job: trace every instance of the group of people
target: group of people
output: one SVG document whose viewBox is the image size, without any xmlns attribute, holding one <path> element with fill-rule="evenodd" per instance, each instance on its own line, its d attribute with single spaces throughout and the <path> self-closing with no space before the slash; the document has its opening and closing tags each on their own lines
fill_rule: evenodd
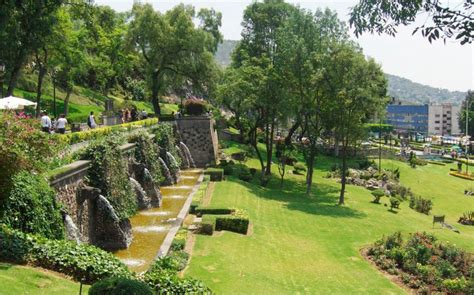
<svg viewBox="0 0 474 295">
<path fill-rule="evenodd" d="M 47 133 L 56 132 L 60 134 L 65 134 L 66 132 L 66 127 L 68 123 L 67 118 L 66 120 L 65 114 L 61 114 L 57 120 L 54 117 L 52 121 L 51 119 L 46 111 L 41 112 L 41 125 L 42 131 Z M 94 112 L 90 112 L 90 113 L 87 120 L 87 124 L 90 129 L 93 129 L 97 127 L 97 125 L 95 119 Z"/>
<path fill-rule="evenodd" d="M 57 121 L 54 117 L 52 121 L 45 110 L 43 111 L 41 115 L 41 125 L 42 131 L 47 133 L 56 132 L 61 134 L 65 134 L 66 130 L 66 126 L 68 123 L 67 119 L 66 119 L 64 114 L 61 114 Z"/>
<path fill-rule="evenodd" d="M 146 119 L 148 118 L 148 114 L 145 109 L 140 112 L 138 112 L 136 108 L 128 109 L 129 108 L 125 108 L 121 110 L 122 119 L 122 123 L 132 122 L 133 121 Z"/>
</svg>

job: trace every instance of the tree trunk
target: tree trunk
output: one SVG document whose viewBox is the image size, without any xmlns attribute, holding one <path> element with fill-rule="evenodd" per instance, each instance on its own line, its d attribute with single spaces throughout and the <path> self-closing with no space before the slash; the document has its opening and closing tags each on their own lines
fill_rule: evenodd
<svg viewBox="0 0 474 295">
<path fill-rule="evenodd" d="M 312 145 L 311 145 L 310 149 L 310 153 L 308 157 L 307 162 L 306 185 L 306 194 L 310 194 L 312 186 L 313 174 L 314 161 L 316 152 L 315 149 L 316 147 Z"/>
<path fill-rule="evenodd" d="M 21 65 L 17 66 L 15 66 L 12 70 L 10 78 L 8 84 L 7 93 L 6 91 L 6 96 L 10 96 L 13 95 L 14 89 L 16 86 L 17 81 L 19 77 L 19 75 L 21 71 Z"/>
<path fill-rule="evenodd" d="M 43 81 L 47 71 L 45 66 L 39 65 L 38 78 L 37 90 L 36 103 L 37 103 L 36 108 L 36 117 L 40 117 L 41 108 L 40 103 L 41 103 L 42 85 Z"/>
<path fill-rule="evenodd" d="M 160 87 L 158 79 L 159 75 L 159 72 L 155 71 L 152 75 L 152 97 L 151 102 L 154 109 L 155 114 L 157 115 L 161 115 L 161 109 L 159 103 L 159 87 Z"/>
<path fill-rule="evenodd" d="M 270 175 L 271 173 L 272 156 L 273 152 L 273 140 L 275 125 L 275 121 L 273 118 L 270 127 L 270 131 L 268 135 L 267 136 L 266 141 L 267 159 L 266 164 L 265 175 Z"/>
<path fill-rule="evenodd" d="M 73 87 L 68 87 L 67 89 L 66 96 L 64 100 L 64 108 L 63 113 L 64 111 L 65 116 L 68 116 L 69 110 L 69 103 L 71 92 L 72 94 Z"/>
<path fill-rule="evenodd" d="M 338 157 L 339 155 L 339 140 L 337 136 L 335 137 L 334 152 L 334 156 Z"/>
<path fill-rule="evenodd" d="M 291 144 L 292 138 L 292 137 L 299 127 L 300 127 L 301 123 L 299 120 L 292 125 L 288 132 L 288 134 L 285 139 L 285 145 L 289 146 Z"/>
<path fill-rule="evenodd" d="M 342 152 L 342 169 L 341 174 L 342 172 L 341 179 L 341 188 L 339 200 L 339 205 L 344 205 L 345 196 L 346 176 L 347 165 L 346 158 L 346 147 L 343 143 Z"/>
</svg>

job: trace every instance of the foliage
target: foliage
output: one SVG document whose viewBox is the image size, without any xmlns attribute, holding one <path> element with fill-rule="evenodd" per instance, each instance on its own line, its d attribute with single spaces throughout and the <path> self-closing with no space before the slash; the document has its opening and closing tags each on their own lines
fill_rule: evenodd
<svg viewBox="0 0 474 295">
<path fill-rule="evenodd" d="M 409 207 L 418 212 L 428 215 L 431 210 L 433 205 L 432 201 L 428 199 L 423 199 L 422 197 L 418 197 L 412 196 L 410 198 Z"/>
<path fill-rule="evenodd" d="M 112 133 L 117 132 L 129 131 L 134 128 L 143 127 L 149 127 L 158 124 L 158 118 L 151 118 L 148 119 L 132 122 L 111 126 L 97 128 L 93 129 L 89 129 L 85 131 L 75 132 L 65 134 L 61 134 L 55 135 L 62 141 L 71 144 L 73 144 L 89 140 L 99 139 L 104 137 Z"/>
<path fill-rule="evenodd" d="M 166 152 L 168 152 L 172 154 L 178 163 L 178 165 L 176 168 L 171 162 L 168 166 L 171 171 L 174 172 L 179 169 L 182 160 L 178 151 L 176 147 L 177 141 L 178 141 L 175 135 L 175 132 L 171 124 L 164 123 L 159 125 L 153 129 L 153 133 L 155 136 L 155 141 L 160 148 L 160 155 L 163 160 L 169 162 Z"/>
<path fill-rule="evenodd" d="M 99 281 L 92 285 L 89 291 L 88 295 L 138 295 L 152 295 L 154 294 L 148 285 L 142 282 L 135 280 L 124 278 L 109 278 Z"/>
<path fill-rule="evenodd" d="M 205 175 L 210 175 L 210 181 L 223 181 L 224 169 L 220 168 L 206 168 L 204 172 Z"/>
<path fill-rule="evenodd" d="M 143 74 L 147 77 L 148 87 L 151 92 L 151 98 L 156 114 L 160 114 L 159 97 L 165 94 L 168 90 L 188 87 L 204 93 L 212 89 L 212 81 L 218 71 L 212 56 L 222 38 L 218 31 L 220 24 L 221 15 L 212 10 L 202 11 L 198 14 L 202 26 L 196 27 L 193 21 L 196 17 L 194 7 L 180 4 L 163 14 L 154 10 L 151 4 L 134 3 L 131 13 L 131 20 L 126 38 L 129 45 L 141 59 L 142 63 L 145 67 Z"/>
<path fill-rule="evenodd" d="M 133 215 L 137 210 L 137 202 L 131 186 L 129 182 L 127 162 L 120 147 L 123 142 L 118 136 L 113 135 L 93 142 L 85 149 L 82 155 L 83 159 L 92 160 L 91 167 L 88 171 L 87 180 L 88 184 L 101 190 L 101 193 L 109 200 L 116 211 L 120 219 L 127 218 Z"/>
<path fill-rule="evenodd" d="M 391 210 L 395 209 L 399 209 L 399 204 L 400 206 L 401 200 L 397 197 L 390 197 L 390 202 Z"/>
<path fill-rule="evenodd" d="M 238 178 L 241 180 L 248 182 L 252 180 L 253 178 L 253 177 L 251 173 L 249 168 L 247 167 L 242 167 L 239 171 Z"/>
<path fill-rule="evenodd" d="M 51 188 L 45 178 L 40 175 L 21 171 L 12 177 L 13 187 L 7 199 L 0 203 L 0 220 L 8 226 L 26 233 L 34 233 L 44 236 L 48 238 L 59 239 L 64 236 L 63 221 L 60 211 L 60 207 L 55 200 L 55 191 Z"/>
<path fill-rule="evenodd" d="M 376 242 L 368 251 L 369 257 L 382 269 L 393 274 L 399 275 L 404 283 L 413 288 L 418 289 L 429 287 L 432 291 L 453 292 L 467 292 L 468 285 L 471 284 L 473 279 L 471 272 L 474 266 L 472 260 L 467 253 L 456 247 L 448 243 L 438 242 L 435 237 L 426 233 L 415 233 L 410 235 L 408 240 L 404 241 L 400 233 L 395 233 L 384 238 Z"/>
<path fill-rule="evenodd" d="M 195 98 L 196 97 L 191 97 L 184 101 L 184 106 L 185 114 L 194 115 L 203 115 L 207 112 L 208 106 L 207 107 L 207 102 L 201 99 Z"/>
<path fill-rule="evenodd" d="M 0 191 L 0 202 L 4 199 L 8 197 L 13 184 L 13 176 L 21 170 L 25 170 L 31 173 L 40 173 L 47 169 L 52 157 L 57 155 L 63 147 L 56 139 L 41 131 L 39 123 L 33 119 L 25 119 L 18 117 L 12 113 L 4 112 L 0 117 Z"/>
<path fill-rule="evenodd" d="M 197 207 L 195 210 L 195 214 L 199 216 L 206 215 L 204 214 L 218 215 L 227 214 L 231 214 L 235 212 L 235 209 L 230 208 L 226 208 L 218 207 L 206 206 L 208 207 Z"/>
<path fill-rule="evenodd" d="M 219 231 L 224 230 L 230 231 L 243 234 L 247 234 L 249 225 L 249 219 L 248 215 L 245 211 L 241 210 L 237 210 L 234 214 L 227 216 L 216 216 L 215 221 L 215 230 Z"/>
<path fill-rule="evenodd" d="M 188 278 L 186 279 L 180 279 L 176 274 L 178 267 L 173 260 L 174 259 L 165 257 L 157 260 L 147 272 L 143 276 L 143 281 L 149 285 L 154 291 L 160 294 L 187 294 L 192 293 L 205 294 L 211 293 L 210 289 L 205 286 L 202 282 L 197 280 Z"/>
<path fill-rule="evenodd" d="M 458 222 L 465 225 L 474 225 L 474 211 L 468 211 L 464 213 L 463 212 L 463 216 L 459 218 Z"/>
<path fill-rule="evenodd" d="M 3 225 L 0 225 L 0 258 L 4 260 L 13 261 L 19 263 L 28 263 L 48 269 L 60 272 L 73 277 L 75 280 L 90 283 L 112 276 L 123 277 L 130 277 L 131 275 L 125 265 L 121 262 L 112 254 L 93 246 L 83 244 L 79 245 L 75 242 L 63 240 L 49 240 L 36 235 L 26 234 Z"/>
<path fill-rule="evenodd" d="M 153 178 L 154 182 L 160 184 L 163 180 L 163 176 L 161 172 L 160 164 L 159 159 L 159 152 L 158 148 L 155 143 L 152 139 L 147 131 L 139 131 L 141 132 L 136 132 L 129 136 L 128 141 L 136 144 L 136 148 L 134 150 L 135 155 L 135 159 L 140 163 L 144 165 L 150 172 Z"/>
<path fill-rule="evenodd" d="M 461 109 L 459 113 L 459 125 L 462 133 L 466 134 L 466 106 L 468 106 L 468 110 L 467 114 L 468 120 L 469 122 L 473 122 L 474 118 L 474 91 L 470 90 L 469 90 L 466 95 L 464 100 L 465 101 L 461 103 Z M 474 124 L 468 124 L 468 135 L 470 135 L 472 139 L 473 137 L 474 139 Z"/>
<path fill-rule="evenodd" d="M 454 38 L 459 41 L 461 45 L 472 42 L 474 38 L 474 30 L 472 24 L 474 18 L 471 12 L 474 7 L 472 1 L 468 0 L 464 0 L 462 6 L 461 4 L 453 8 L 441 1 L 435 0 L 411 1 L 397 0 L 393 1 L 371 0 L 361 0 L 352 10 L 350 19 L 350 23 L 353 27 L 357 37 L 367 30 L 369 32 L 386 33 L 393 36 L 396 34 L 396 27 L 400 25 L 407 25 L 414 22 L 417 15 L 424 12 L 432 21 L 417 27 L 413 33 L 421 30 L 423 36 L 428 38 L 429 42 L 441 38 L 445 40 L 447 39 Z"/>
<path fill-rule="evenodd" d="M 377 189 L 373 191 L 370 193 L 374 196 L 374 200 L 373 203 L 375 203 L 379 204 L 380 202 L 381 197 L 385 196 L 385 192 L 384 191 L 380 189 Z"/>
</svg>

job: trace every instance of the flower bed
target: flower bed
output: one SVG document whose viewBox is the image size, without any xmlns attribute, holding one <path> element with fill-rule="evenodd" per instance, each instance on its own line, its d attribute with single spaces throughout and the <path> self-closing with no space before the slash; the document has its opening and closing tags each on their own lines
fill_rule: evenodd
<svg viewBox="0 0 474 295">
<path fill-rule="evenodd" d="M 403 240 L 402 236 L 399 232 L 386 237 L 378 241 L 368 249 L 366 253 L 368 258 L 375 263 L 378 268 L 392 275 L 397 277 L 397 281 L 419 293 L 445 292 L 449 294 L 472 294 L 474 291 L 474 264 L 472 255 L 448 243 L 437 241 L 435 237 L 426 233 L 415 233 L 410 235 L 407 240 Z"/>
<path fill-rule="evenodd" d="M 463 173 L 460 173 L 456 171 L 450 171 L 449 174 L 456 177 L 462 178 L 468 180 L 474 180 L 474 176 Z"/>
</svg>

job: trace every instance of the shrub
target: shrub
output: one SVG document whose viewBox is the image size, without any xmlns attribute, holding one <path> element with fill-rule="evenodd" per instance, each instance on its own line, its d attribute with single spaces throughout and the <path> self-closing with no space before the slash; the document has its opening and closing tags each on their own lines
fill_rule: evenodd
<svg viewBox="0 0 474 295">
<path fill-rule="evenodd" d="M 247 153 L 245 152 L 235 152 L 237 153 L 232 153 L 231 155 L 232 159 L 237 160 L 235 161 L 243 162 L 245 161 L 247 157 Z"/>
<path fill-rule="evenodd" d="M 20 263 L 29 263 L 41 267 L 63 273 L 74 278 L 75 280 L 90 284 L 102 279 L 113 276 L 118 277 L 130 277 L 131 275 L 125 265 L 112 254 L 90 245 L 82 244 L 79 245 L 72 241 L 60 240 L 50 240 L 36 235 L 26 234 L 9 228 L 4 225 L 0 227 L 0 258 L 3 259 Z"/>
<path fill-rule="evenodd" d="M 368 169 L 370 167 L 374 167 L 376 166 L 374 161 L 373 160 L 365 159 L 363 160 L 358 163 L 359 169 L 364 170 Z"/>
<path fill-rule="evenodd" d="M 205 286 L 203 282 L 193 279 L 181 279 L 177 277 L 175 269 L 163 268 L 162 262 L 158 260 L 143 276 L 143 281 L 149 285 L 156 293 L 161 294 L 210 294 L 211 290 Z"/>
<path fill-rule="evenodd" d="M 224 230 L 230 231 L 243 234 L 247 234 L 249 225 L 249 220 L 248 216 L 244 213 L 239 213 L 239 214 L 227 216 L 217 216 L 215 220 L 215 230 L 219 231 Z"/>
<path fill-rule="evenodd" d="M 35 233 L 50 238 L 60 239 L 64 236 L 63 223 L 62 217 L 60 211 L 60 207 L 55 200 L 55 194 L 54 190 L 50 188 L 49 183 L 42 176 L 23 171 L 16 174 L 13 178 L 13 187 L 8 198 L 1 203 L 0 208 L 0 220 L 12 228 L 20 230 L 27 233 Z"/>
<path fill-rule="evenodd" d="M 231 214 L 235 212 L 235 209 L 230 208 L 214 207 L 197 207 L 194 211 L 198 217 L 206 214 L 213 215 L 220 215 Z"/>
<path fill-rule="evenodd" d="M 229 176 L 227 175 L 232 175 L 234 170 L 233 165 L 227 165 L 226 167 L 225 165 L 223 169 L 224 175 Z"/>
<path fill-rule="evenodd" d="M 135 280 L 123 278 L 109 278 L 96 282 L 89 290 L 89 295 L 152 295 L 154 294 L 150 287 L 145 283 Z"/>
<path fill-rule="evenodd" d="M 169 169 L 173 171 L 171 172 L 175 172 L 174 169 L 180 169 L 182 160 L 178 151 L 176 147 L 177 139 L 172 125 L 168 123 L 164 123 L 159 125 L 153 129 L 153 133 L 155 136 L 155 140 L 156 144 L 160 147 L 160 155 L 163 160 L 167 160 L 166 152 L 171 153 L 178 163 L 178 167 L 169 167 Z"/>
<path fill-rule="evenodd" d="M 465 225 L 474 225 L 474 211 L 468 211 L 462 214 L 464 215 L 461 217 L 460 218 L 458 222 Z"/>
<path fill-rule="evenodd" d="M 250 168 L 249 170 L 252 176 L 254 176 L 256 174 L 257 170 L 256 168 Z"/>
<path fill-rule="evenodd" d="M 188 98 L 184 103 L 184 109 L 186 114 L 193 115 L 197 115 L 197 116 L 205 114 L 208 110 L 208 106 L 207 102 L 201 99 L 195 98 Z"/>
<path fill-rule="evenodd" d="M 307 170 L 306 166 L 302 163 L 298 162 L 294 164 L 294 169 L 298 171 L 302 171 L 306 172 Z"/>
<path fill-rule="evenodd" d="M 224 173 L 224 170 L 220 168 L 207 168 L 204 172 L 204 174 L 209 175 L 210 175 L 210 181 L 222 181 Z"/>
<path fill-rule="evenodd" d="M 63 146 L 57 138 L 41 131 L 39 122 L 35 119 L 23 119 L 9 112 L 4 112 L 0 117 L 0 198 L 0 202 L 8 197 L 13 184 L 12 177 L 20 171 L 23 170 L 33 173 L 40 173 L 46 170 L 52 157 L 58 154 L 58 151 L 62 150 Z"/>
<path fill-rule="evenodd" d="M 253 177 L 250 171 L 247 167 L 242 167 L 244 168 L 240 169 L 238 177 L 239 179 L 247 182 L 251 181 Z"/>
<path fill-rule="evenodd" d="M 400 201 L 401 200 L 396 197 L 392 197 L 390 198 L 391 210 L 395 209 L 399 209 Z"/>
<path fill-rule="evenodd" d="M 418 212 L 428 215 L 432 208 L 432 201 L 428 199 L 424 199 L 420 197 L 411 196 L 410 199 L 409 207 L 413 209 Z"/>
<path fill-rule="evenodd" d="M 373 203 L 379 204 L 380 202 L 381 197 L 385 196 L 385 192 L 384 191 L 380 189 L 377 189 L 371 192 L 371 194 L 372 194 L 374 198 Z"/>
<path fill-rule="evenodd" d="M 111 136 L 97 141 L 90 144 L 83 153 L 83 158 L 88 159 L 92 161 L 90 169 L 88 170 L 87 181 L 89 185 L 100 189 L 102 193 L 109 200 L 116 211 L 120 219 L 127 218 L 132 215 L 137 211 L 137 201 L 134 193 L 129 181 L 128 172 L 128 168 L 126 160 L 120 148 L 122 142 L 120 138 L 116 136 Z"/>
<path fill-rule="evenodd" d="M 205 215 L 199 227 L 199 231 L 198 229 L 199 234 L 208 235 L 212 235 L 214 231 L 215 222 L 215 218 L 208 215 Z"/>
</svg>

